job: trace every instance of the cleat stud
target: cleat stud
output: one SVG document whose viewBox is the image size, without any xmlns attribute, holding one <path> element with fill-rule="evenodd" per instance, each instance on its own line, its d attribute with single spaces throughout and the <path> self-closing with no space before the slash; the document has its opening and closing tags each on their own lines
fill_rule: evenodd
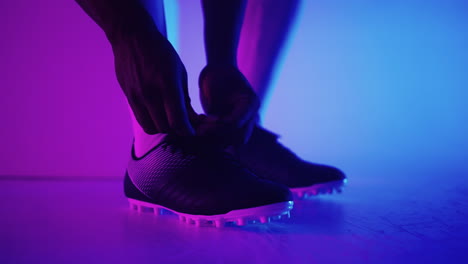
<svg viewBox="0 0 468 264">
<path fill-rule="evenodd" d="M 215 226 L 218 228 L 222 227 L 224 225 L 224 221 L 220 219 L 221 220 L 215 220 Z"/>
<path fill-rule="evenodd" d="M 198 220 L 194 220 L 194 223 L 196 227 L 200 227 L 201 225 L 201 220 L 197 219 Z"/>
<path fill-rule="evenodd" d="M 245 224 L 245 220 L 243 218 L 239 218 L 238 220 L 237 218 L 236 224 L 239 226 L 244 226 Z"/>
<path fill-rule="evenodd" d="M 153 211 L 154 215 L 160 215 L 161 213 L 159 209 L 160 208 L 153 208 Z"/>
<path fill-rule="evenodd" d="M 265 216 L 261 216 L 263 217 L 260 217 L 260 222 L 264 224 L 264 223 L 268 223 L 269 222 L 269 218 Z"/>
</svg>

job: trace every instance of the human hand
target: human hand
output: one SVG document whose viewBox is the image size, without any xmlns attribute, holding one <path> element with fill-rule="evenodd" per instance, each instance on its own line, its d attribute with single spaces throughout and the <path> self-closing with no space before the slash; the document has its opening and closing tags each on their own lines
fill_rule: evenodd
<svg viewBox="0 0 468 264">
<path fill-rule="evenodd" d="M 182 136 L 190 136 L 196 134 L 188 118 L 196 115 L 190 104 L 187 85 L 187 72 L 177 53 L 167 39 L 159 33 L 155 27 L 148 26 L 137 31 L 133 30 L 129 35 L 121 31 L 112 42 L 115 59 L 117 78 L 128 100 L 136 119 L 146 133 L 150 134 L 161 133 L 170 133 Z"/>
<path fill-rule="evenodd" d="M 221 66 L 209 65 L 203 69 L 199 78 L 200 94 L 201 102 L 207 116 L 201 116 L 201 121 L 196 129 L 198 134 L 208 136 L 217 143 L 225 146 L 242 144 L 246 142 L 250 136 L 252 130 L 257 121 L 257 115 L 260 104 L 258 98 L 245 77 L 237 68 L 229 66 Z"/>
</svg>

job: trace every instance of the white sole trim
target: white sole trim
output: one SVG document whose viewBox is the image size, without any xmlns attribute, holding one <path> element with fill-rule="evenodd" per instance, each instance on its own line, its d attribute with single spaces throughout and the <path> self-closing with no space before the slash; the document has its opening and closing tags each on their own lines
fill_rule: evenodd
<svg viewBox="0 0 468 264">
<path fill-rule="evenodd" d="M 220 227 L 225 226 L 226 223 L 234 223 L 239 226 L 242 226 L 252 222 L 267 223 L 275 219 L 280 219 L 284 217 L 290 218 L 290 212 L 293 208 L 294 202 L 290 201 L 272 204 L 258 207 L 235 210 L 229 212 L 225 214 L 217 215 L 194 215 L 182 213 L 173 210 L 159 205 L 129 198 L 128 199 L 130 208 L 139 212 L 150 212 L 156 215 L 160 215 L 164 211 L 168 211 L 178 215 L 180 221 L 197 226 L 213 226 Z"/>
<path fill-rule="evenodd" d="M 290 188 L 290 190 L 293 194 L 295 199 L 306 199 L 310 197 L 322 194 L 332 194 L 333 192 L 340 193 L 342 192 L 342 188 L 347 184 L 347 179 L 343 179 L 345 180 L 326 182 L 328 183 L 316 184 L 311 186 L 305 187 L 294 188 Z"/>
</svg>

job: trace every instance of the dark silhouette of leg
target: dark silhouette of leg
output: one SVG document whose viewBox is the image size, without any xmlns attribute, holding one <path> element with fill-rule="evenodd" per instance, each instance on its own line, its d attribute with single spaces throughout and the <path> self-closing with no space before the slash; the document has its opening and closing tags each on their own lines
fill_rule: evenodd
<svg viewBox="0 0 468 264">
<path fill-rule="evenodd" d="M 249 0 L 246 8 L 242 30 L 239 44 L 238 57 L 239 68 L 247 78 L 260 99 L 262 101 L 270 88 L 270 82 L 275 71 L 276 63 L 289 36 L 291 26 L 295 21 L 298 10 L 300 4 L 300 0 L 279 0 L 275 1 L 265 0 Z"/>
<path fill-rule="evenodd" d="M 229 140 L 228 144 L 238 144 L 246 142 L 256 121 L 259 104 L 257 96 L 250 85 L 237 66 L 237 51 L 240 33 L 246 2 L 245 0 L 227 0 L 223 1 L 215 0 L 202 0 L 202 4 L 204 20 L 204 36 L 207 65 L 202 71 L 199 78 L 201 102 L 206 113 L 211 117 L 215 118 L 215 122 L 219 127 L 223 127 L 223 133 L 218 133 L 225 135 Z"/>
<path fill-rule="evenodd" d="M 300 0 L 280 0 L 276 1 L 262 0 L 250 0 L 247 6 L 239 45 L 238 58 L 239 67 L 248 79 L 260 100 L 264 100 L 265 96 L 271 88 L 271 82 L 272 76 L 275 72 L 276 63 L 288 38 L 291 26 L 294 22 L 300 4 Z M 248 142 L 234 151 L 243 165 L 247 167 L 259 176 L 288 186 L 299 197 L 324 193 L 330 193 L 335 190 L 340 191 L 342 185 L 346 182 L 345 175 L 339 170 L 333 167 L 308 162 L 303 160 L 287 148 L 278 142 L 278 136 L 257 124 L 253 129 L 252 136 Z M 287 87 L 291 90 L 295 87 Z"/>
</svg>

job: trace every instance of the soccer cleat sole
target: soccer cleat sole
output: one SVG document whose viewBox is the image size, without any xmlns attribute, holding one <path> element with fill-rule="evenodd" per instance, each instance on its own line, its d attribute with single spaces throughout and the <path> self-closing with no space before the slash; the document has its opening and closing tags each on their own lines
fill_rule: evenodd
<svg viewBox="0 0 468 264">
<path fill-rule="evenodd" d="M 238 226 L 243 226 L 249 223 L 267 223 L 273 220 L 290 217 L 290 211 L 292 210 L 294 202 L 290 201 L 272 204 L 258 207 L 235 210 L 229 212 L 225 214 L 217 215 L 194 215 L 182 213 L 173 210 L 159 205 L 129 198 L 128 199 L 130 208 L 139 212 L 150 212 L 159 216 L 165 211 L 169 211 L 178 216 L 180 221 L 197 226 L 209 226 L 222 227 L 229 223 L 233 223 Z"/>
<path fill-rule="evenodd" d="M 324 194 L 332 194 L 333 192 L 340 193 L 342 192 L 342 188 L 346 185 L 347 181 L 347 179 L 343 179 L 345 180 L 333 181 L 325 183 L 317 184 L 310 186 L 306 187 L 290 188 L 290 190 L 293 194 L 295 199 L 306 199 L 317 195 Z"/>
</svg>

